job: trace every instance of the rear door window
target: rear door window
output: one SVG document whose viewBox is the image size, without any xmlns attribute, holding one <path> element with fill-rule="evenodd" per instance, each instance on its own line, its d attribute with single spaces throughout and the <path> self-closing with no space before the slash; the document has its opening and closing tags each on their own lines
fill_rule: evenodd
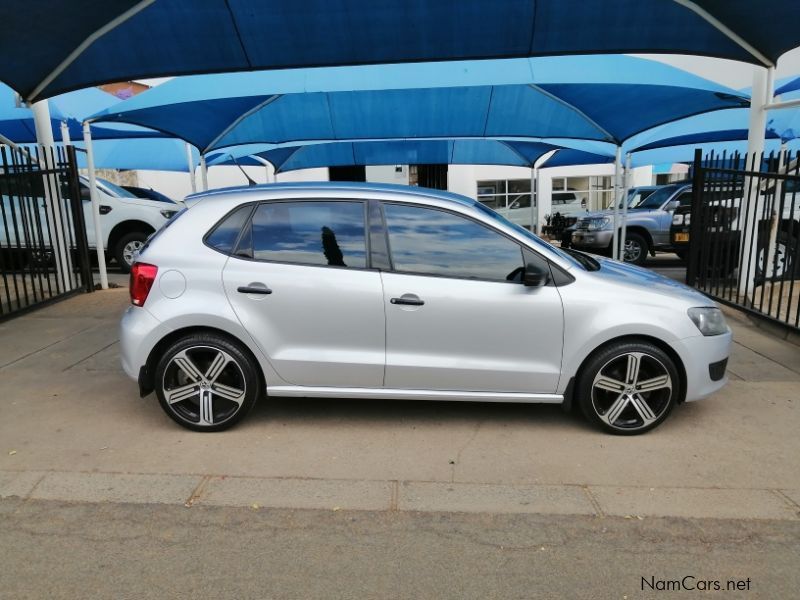
<svg viewBox="0 0 800 600">
<path fill-rule="evenodd" d="M 281 201 L 264 203 L 258 206 L 252 218 L 251 240 L 252 256 L 256 260 L 294 263 L 307 265 L 358 268 L 367 268 L 367 247 L 365 229 L 365 203 L 354 201 Z"/>
</svg>

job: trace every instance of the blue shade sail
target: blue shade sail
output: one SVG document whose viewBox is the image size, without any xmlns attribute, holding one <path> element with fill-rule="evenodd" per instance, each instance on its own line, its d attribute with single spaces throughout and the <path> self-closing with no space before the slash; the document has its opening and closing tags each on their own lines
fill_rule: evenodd
<svg viewBox="0 0 800 600">
<path fill-rule="evenodd" d="M 554 145 L 535 142 L 484 140 L 388 140 L 368 142 L 334 142 L 275 148 L 260 152 L 254 155 L 271 163 L 277 172 L 283 172 L 301 169 L 337 166 L 425 164 L 479 164 L 517 166 L 531 168 L 540 157 L 560 147 Z M 208 162 L 210 166 L 229 164 L 237 163 L 242 166 L 263 164 L 248 157 L 240 157 L 221 151 L 210 156 Z"/>
<path fill-rule="evenodd" d="M 0 22 L 4 24 L 3 42 L 16 58 L 0 63 L 0 78 L 28 98 L 46 97 L 100 83 L 171 75 L 323 66 L 585 54 L 668 53 L 713 56 L 767 65 L 800 43 L 800 4 L 795 0 L 772 0 L 766 4 L 749 0 L 696 0 L 688 4 L 667 0 L 304 0 L 300 2 L 266 2 L 262 0 L 77 0 L 4 0 L 0 5 Z M 721 28 L 734 32 L 740 41 L 733 41 Z"/>
<path fill-rule="evenodd" d="M 217 149 L 253 143 L 282 144 L 291 142 L 417 138 L 554 138 L 592 140 L 616 145 L 638 133 L 668 122 L 708 111 L 744 107 L 750 103 L 745 95 L 661 63 L 625 56 L 589 56 L 444 63 L 421 65 L 394 65 L 179 77 L 94 115 L 96 123 L 128 123 L 154 129 L 190 142 L 204 153 Z"/>
</svg>

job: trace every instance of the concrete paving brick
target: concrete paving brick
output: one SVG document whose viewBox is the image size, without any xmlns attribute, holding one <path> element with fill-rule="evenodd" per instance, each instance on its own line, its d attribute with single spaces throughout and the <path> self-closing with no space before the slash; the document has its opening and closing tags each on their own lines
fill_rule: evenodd
<svg viewBox="0 0 800 600">
<path fill-rule="evenodd" d="M 202 480 L 200 476 L 181 475 L 91 473 L 58 472 L 47 474 L 29 497 L 36 499 L 88 502 L 117 502 L 171 504 L 183 504 L 192 494 Z"/>
<path fill-rule="evenodd" d="M 798 515 L 777 495 L 767 490 L 741 489 L 663 488 L 599 486 L 590 486 L 589 489 L 606 515 L 629 517 L 676 517 L 738 519 L 797 519 Z"/>
<path fill-rule="evenodd" d="M 223 506 L 254 506 L 272 508 L 285 508 L 363 510 L 388 510 L 392 496 L 392 483 L 383 481 L 364 481 L 296 479 L 221 477 L 211 478 L 205 485 L 195 504 Z"/>
<path fill-rule="evenodd" d="M 569 514 L 594 515 L 596 511 L 583 489 L 577 486 L 543 485 L 490 485 L 455 483 L 423 482 L 404 482 L 400 485 L 397 506 L 399 510 L 434 512 L 472 512 Z"/>
</svg>

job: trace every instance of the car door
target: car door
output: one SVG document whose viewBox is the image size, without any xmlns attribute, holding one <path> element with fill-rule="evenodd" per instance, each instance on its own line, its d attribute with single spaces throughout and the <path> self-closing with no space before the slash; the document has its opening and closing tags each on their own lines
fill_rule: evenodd
<svg viewBox="0 0 800 600">
<path fill-rule="evenodd" d="M 236 249 L 222 271 L 225 292 L 237 316 L 282 379 L 291 384 L 306 386 L 365 387 L 373 388 L 382 386 L 385 357 L 385 328 L 381 279 L 378 271 L 369 269 L 365 227 L 365 203 L 359 201 L 300 200 L 265 202 L 255 206 Z"/>
<path fill-rule="evenodd" d="M 523 249 L 517 242 L 485 224 L 450 211 L 417 205 L 385 202 L 383 206 L 392 270 L 382 273 L 386 319 L 386 367 L 385 384 L 386 388 L 495 392 L 555 393 L 560 375 L 563 331 L 563 311 L 558 289 L 552 285 L 535 288 L 523 286 L 521 276 L 525 259 L 537 260 L 547 268 L 546 261 L 528 249 L 524 260 Z"/>
<path fill-rule="evenodd" d="M 691 204 L 692 194 L 691 188 L 683 188 L 680 192 L 673 196 L 662 208 L 658 214 L 658 224 L 657 231 L 653 233 L 653 239 L 655 246 L 670 245 L 670 229 L 675 208 L 679 206 L 687 205 Z"/>
</svg>

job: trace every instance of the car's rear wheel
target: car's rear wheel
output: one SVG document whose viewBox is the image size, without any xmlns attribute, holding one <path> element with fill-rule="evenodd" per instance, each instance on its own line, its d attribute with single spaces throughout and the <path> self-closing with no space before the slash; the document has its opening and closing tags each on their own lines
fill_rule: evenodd
<svg viewBox="0 0 800 600">
<path fill-rule="evenodd" d="M 253 406 L 260 391 L 260 381 L 257 363 L 237 344 L 220 335 L 212 333 L 191 334 L 179 340 L 166 349 L 158 363 L 155 374 L 156 392 L 163 410 L 175 421 L 186 428 L 197 431 L 219 431 L 229 428 L 241 420 Z"/>
<path fill-rule="evenodd" d="M 676 403 L 681 386 L 678 371 L 673 361 L 663 350 L 648 342 L 622 341 L 603 348 L 590 358 L 579 376 L 577 387 L 578 401 L 586 418 L 613 434 L 626 435 L 641 434 L 656 427 L 665 420 Z"/>
</svg>

